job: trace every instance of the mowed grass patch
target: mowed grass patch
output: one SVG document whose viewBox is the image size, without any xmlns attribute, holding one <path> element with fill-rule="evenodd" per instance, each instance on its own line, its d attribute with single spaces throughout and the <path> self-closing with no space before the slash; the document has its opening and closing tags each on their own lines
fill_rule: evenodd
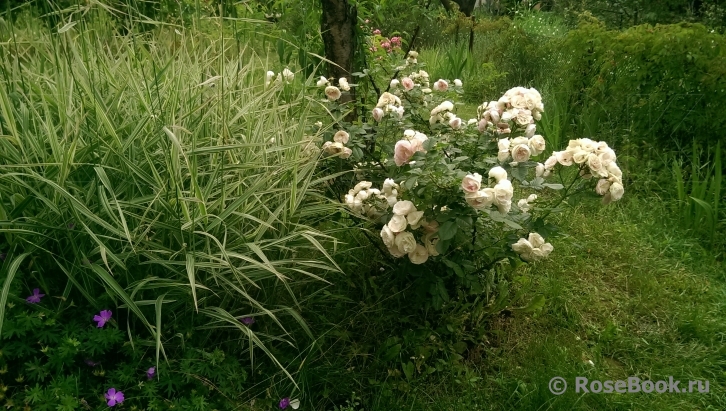
<svg viewBox="0 0 726 411">
<path fill-rule="evenodd" d="M 531 276 L 536 285 L 532 288 L 546 297 L 546 305 L 538 315 L 526 317 L 501 317 L 493 320 L 490 340 L 480 342 L 485 356 L 470 364 L 483 379 L 473 384 L 455 385 L 446 377 L 420 384 L 392 404 L 384 399 L 379 400 L 376 409 L 392 409 L 406 404 L 406 409 L 466 410 L 720 410 L 726 407 L 724 390 L 726 362 L 723 340 L 726 327 L 726 289 L 722 264 L 700 250 L 695 241 L 683 237 L 666 223 L 660 204 L 630 198 L 618 206 L 605 207 L 594 202 L 588 202 L 561 215 L 557 221 L 567 235 L 549 239 L 556 248 L 549 261 L 523 267 L 522 273 Z M 625 379 L 632 376 L 645 380 L 681 380 L 680 389 L 688 387 L 688 380 L 709 381 L 709 393 L 578 394 L 573 391 L 577 376 L 599 381 Z M 549 391 L 548 382 L 556 375 L 565 378 L 570 387 L 564 395 L 556 396 Z"/>
</svg>

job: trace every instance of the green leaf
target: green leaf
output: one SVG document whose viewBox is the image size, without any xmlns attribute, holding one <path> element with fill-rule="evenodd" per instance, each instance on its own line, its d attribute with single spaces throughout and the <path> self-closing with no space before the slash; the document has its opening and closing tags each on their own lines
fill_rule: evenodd
<svg viewBox="0 0 726 411">
<path fill-rule="evenodd" d="M 462 277 L 464 277 L 464 272 L 461 267 L 461 266 L 454 262 L 448 259 L 443 259 L 444 264 L 450 268 L 452 268 L 457 276 Z"/>
<path fill-rule="evenodd" d="M 408 380 L 412 380 L 414 371 L 415 369 L 414 365 L 410 360 L 408 363 L 402 364 L 402 368 L 405 375 Z"/>
<path fill-rule="evenodd" d="M 512 308 L 511 311 L 516 312 L 524 313 L 528 313 L 538 311 L 543 308 L 545 303 L 545 299 L 544 295 L 538 295 L 531 300 L 529 304 L 524 307 Z"/>
<path fill-rule="evenodd" d="M 457 232 L 458 228 L 456 221 L 449 220 L 444 223 L 440 226 L 438 234 L 439 234 L 439 239 L 444 241 L 449 240 L 454 238 Z"/>
<path fill-rule="evenodd" d="M 561 184 L 560 184 L 545 183 L 541 185 L 544 187 L 550 188 L 554 190 L 560 190 L 564 188 L 565 187 Z"/>
<path fill-rule="evenodd" d="M 15 258 L 8 267 L 7 272 L 0 297 L 0 335 L 2 335 L 2 327 L 5 313 L 5 309 L 9 292 L 10 286 L 19 267 L 22 262 L 30 253 L 24 253 Z"/>
</svg>

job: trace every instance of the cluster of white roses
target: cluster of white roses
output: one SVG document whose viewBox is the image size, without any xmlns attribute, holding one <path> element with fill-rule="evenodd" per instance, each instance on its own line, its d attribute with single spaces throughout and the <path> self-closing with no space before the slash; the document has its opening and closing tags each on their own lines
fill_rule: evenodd
<svg viewBox="0 0 726 411">
<path fill-rule="evenodd" d="M 479 119 L 479 131 L 482 132 L 489 130 L 501 134 L 506 134 L 511 133 L 513 128 L 524 128 L 528 137 L 533 136 L 536 129 L 534 122 L 541 120 L 541 114 L 544 110 L 544 106 L 539 92 L 533 88 L 516 87 L 509 90 L 497 101 L 493 101 L 485 103 L 478 107 Z"/>
<path fill-rule="evenodd" d="M 291 83 L 294 79 L 295 75 L 289 68 L 285 68 L 282 72 L 277 74 L 272 71 L 267 71 L 266 76 L 266 80 L 265 85 L 266 87 L 270 85 L 274 78 L 277 83 L 282 83 L 283 81 L 286 83 Z"/>
<path fill-rule="evenodd" d="M 318 87 L 325 87 L 324 92 L 329 101 L 335 101 L 339 99 L 342 94 L 341 90 L 344 91 L 350 91 L 350 85 L 345 77 L 339 78 L 338 83 L 339 87 L 332 85 L 326 77 L 322 76 L 316 83 Z"/>
<path fill-rule="evenodd" d="M 543 237 L 537 233 L 530 233 L 528 239 L 520 238 L 516 243 L 511 246 L 514 251 L 519 254 L 522 259 L 529 262 L 544 259 L 553 251 L 553 247 L 550 243 L 546 243 Z"/>
<path fill-rule="evenodd" d="M 372 187 L 372 183 L 367 181 L 363 181 L 359 183 L 345 195 L 345 204 L 353 211 L 371 218 L 375 218 L 380 217 L 385 210 L 397 202 L 397 190 L 391 184 L 387 187 L 385 182 L 383 191 Z"/>
<path fill-rule="evenodd" d="M 500 139 L 498 142 L 498 160 L 501 162 L 505 162 L 511 157 L 515 163 L 524 162 L 528 161 L 533 156 L 537 156 L 546 150 L 546 140 L 540 135 L 534 135 L 530 137 L 517 137 L 512 139 L 506 138 Z"/>
<path fill-rule="evenodd" d="M 432 125 L 439 123 L 448 123 L 452 128 L 457 129 L 461 127 L 462 121 L 455 114 L 451 112 L 454 108 L 454 104 L 449 101 L 444 101 L 433 109 L 431 110 L 429 122 Z"/>
<path fill-rule="evenodd" d="M 434 221 L 426 221 L 423 219 L 424 211 L 418 211 L 413 203 L 407 200 L 396 202 L 393 206 L 393 215 L 391 219 L 382 229 L 380 234 L 384 243 L 393 257 L 398 258 L 408 255 L 410 261 L 415 264 L 422 264 L 426 262 L 430 256 L 437 256 L 436 245 L 438 241 L 438 222 Z M 413 231 L 422 227 L 424 234 L 422 240 L 423 244 L 419 244 L 416 239 L 413 232 L 405 230 L 410 227 Z"/>
<path fill-rule="evenodd" d="M 513 193 L 513 187 L 511 183 L 507 178 L 507 171 L 498 166 L 493 168 L 489 172 L 489 177 L 495 180 L 497 184 L 492 188 L 488 187 L 481 189 L 482 176 L 477 173 L 467 175 L 463 178 L 461 186 L 465 193 L 466 202 L 475 209 L 482 210 L 495 206 L 501 214 L 507 214 L 511 209 Z"/>
<path fill-rule="evenodd" d="M 407 65 L 413 64 L 417 64 L 417 62 L 418 52 L 412 50 L 410 51 L 409 51 L 406 62 Z"/>
<path fill-rule="evenodd" d="M 544 176 L 547 176 L 556 165 L 570 166 L 576 163 L 582 167 L 581 175 L 585 178 L 600 177 L 596 187 L 596 192 L 603 196 L 603 203 L 607 204 L 621 199 L 624 193 L 624 189 L 622 181 L 622 172 L 616 162 L 616 153 L 604 142 L 600 142 L 585 138 L 571 140 L 565 150 L 553 153 L 544 164 Z"/>
<path fill-rule="evenodd" d="M 400 120 L 403 116 L 404 112 L 404 108 L 401 102 L 400 98 L 388 92 L 384 92 L 379 99 L 377 105 L 372 111 L 372 116 L 374 120 L 378 122 L 381 121 L 385 114 L 392 113 L 396 115 Z"/>
<path fill-rule="evenodd" d="M 328 141 L 323 144 L 322 149 L 324 152 L 330 155 L 337 155 L 339 154 L 341 158 L 345 159 L 349 158 L 352 153 L 351 149 L 345 146 L 348 142 L 350 138 L 350 134 L 343 130 L 339 130 L 334 136 L 332 142 Z"/>
<path fill-rule="evenodd" d="M 399 167 L 409 162 L 411 157 L 417 152 L 421 152 L 425 153 L 426 151 L 423 147 L 423 143 L 429 138 L 424 134 L 410 129 L 404 131 L 404 138 L 396 143 L 394 150 L 394 161 Z"/>
</svg>

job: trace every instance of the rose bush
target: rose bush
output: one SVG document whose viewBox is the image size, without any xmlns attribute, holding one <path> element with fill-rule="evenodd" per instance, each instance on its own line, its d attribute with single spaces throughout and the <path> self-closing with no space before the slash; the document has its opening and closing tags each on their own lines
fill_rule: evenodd
<svg viewBox="0 0 726 411">
<path fill-rule="evenodd" d="M 566 198 L 585 190 L 602 196 L 605 204 L 619 200 L 624 192 L 621 172 L 616 162 L 615 152 L 605 143 L 583 138 L 571 141 L 564 150 L 552 152 L 547 159 L 543 155 L 548 149 L 544 138 L 537 133 L 537 124 L 546 108 L 540 94 L 535 88 L 514 87 L 501 96 L 478 107 L 476 118 L 462 119 L 457 115 L 457 97 L 463 93 L 464 84 L 458 79 L 439 79 L 431 84 L 429 76 L 415 51 L 406 55 L 391 49 L 378 66 L 390 65 L 383 71 L 380 67 L 356 74 L 361 80 L 359 85 L 340 78 L 336 87 L 323 78 L 315 86 L 321 103 L 332 116 L 332 124 L 314 129 L 323 140 L 321 146 L 325 159 L 338 167 L 325 168 L 332 172 L 353 171 L 356 180 L 347 194 L 337 194 L 361 223 L 375 226 L 380 232 L 380 246 L 394 261 L 407 261 L 420 268 L 410 270 L 415 280 L 425 282 L 433 304 L 439 308 L 453 292 L 478 293 L 492 286 L 492 274 L 508 260 L 511 266 L 547 258 L 555 248 L 543 238 L 556 232 L 546 220 Z M 358 88 L 358 96 L 371 103 L 341 102 L 340 95 L 367 82 L 369 86 Z M 393 79 L 382 81 L 384 72 L 394 73 Z M 351 112 L 358 113 L 355 121 L 349 122 Z M 388 84 L 386 90 L 377 84 Z"/>
</svg>

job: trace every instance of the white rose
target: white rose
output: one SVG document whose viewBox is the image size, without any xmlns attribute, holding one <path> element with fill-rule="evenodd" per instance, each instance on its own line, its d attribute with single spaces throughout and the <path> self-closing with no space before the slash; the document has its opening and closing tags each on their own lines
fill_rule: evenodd
<svg viewBox="0 0 726 411">
<path fill-rule="evenodd" d="M 539 197 L 535 194 L 531 194 L 527 197 L 527 201 L 530 202 L 535 202 L 538 198 Z"/>
<path fill-rule="evenodd" d="M 472 193 L 467 193 L 465 197 L 466 202 L 474 209 L 481 210 L 489 207 L 493 204 L 494 200 L 494 194 L 491 189 L 485 189 Z"/>
<path fill-rule="evenodd" d="M 520 109 L 517 113 L 516 117 L 515 118 L 516 123 L 520 125 L 520 126 L 524 126 L 533 123 L 533 117 L 530 110 Z"/>
<path fill-rule="evenodd" d="M 389 206 L 391 207 L 393 206 L 398 202 L 397 195 L 393 194 L 394 195 L 387 195 L 385 198 Z"/>
<path fill-rule="evenodd" d="M 520 199 L 517 204 L 520 209 L 525 213 L 530 209 L 530 207 L 527 201 L 527 199 Z"/>
<path fill-rule="evenodd" d="M 267 71 L 266 74 L 266 80 L 265 85 L 269 85 L 272 81 L 272 80 L 275 76 L 275 73 L 272 71 Z"/>
<path fill-rule="evenodd" d="M 338 100 L 341 96 L 341 92 L 337 87 L 333 86 L 327 86 L 325 89 L 325 94 L 328 99 L 332 101 Z"/>
<path fill-rule="evenodd" d="M 398 186 L 393 179 L 389 178 L 387 178 L 384 182 L 382 187 L 382 191 L 386 194 L 391 194 L 391 191 L 398 188 Z"/>
<path fill-rule="evenodd" d="M 389 225 L 384 225 L 382 229 L 380 234 L 384 244 L 389 248 L 393 246 L 394 245 L 395 235 L 392 230 L 387 226 Z"/>
<path fill-rule="evenodd" d="M 461 128 L 462 124 L 462 122 L 460 118 L 456 117 L 453 117 L 449 122 L 450 127 L 455 130 L 457 130 Z"/>
<path fill-rule="evenodd" d="M 498 201 L 497 204 L 497 208 L 499 213 L 502 214 L 508 214 L 511 210 L 511 208 L 512 202 L 508 200 L 509 201 Z"/>
<path fill-rule="evenodd" d="M 423 211 L 413 211 L 407 215 L 407 220 L 408 224 L 412 226 L 413 229 L 417 229 L 420 225 L 421 219 L 423 217 L 424 213 Z"/>
<path fill-rule="evenodd" d="M 513 188 L 511 182 L 505 179 L 498 182 L 493 189 L 494 191 L 495 198 L 498 203 L 504 203 L 511 200 L 513 193 Z"/>
<path fill-rule="evenodd" d="M 615 177 L 622 178 L 622 172 L 619 167 L 614 161 L 606 166 L 608 173 Z"/>
<path fill-rule="evenodd" d="M 510 140 L 508 138 L 498 139 L 498 150 L 501 151 L 509 151 L 511 144 Z"/>
<path fill-rule="evenodd" d="M 329 83 L 328 79 L 326 77 L 322 76 L 319 79 L 316 84 L 318 87 L 327 86 Z"/>
<path fill-rule="evenodd" d="M 417 245 L 414 236 L 411 232 L 403 232 L 398 234 L 395 238 L 394 243 L 398 249 L 402 252 L 407 254 L 411 252 L 415 249 Z"/>
<path fill-rule="evenodd" d="M 555 167 L 558 162 L 558 158 L 555 152 L 545 161 L 544 166 L 545 170 L 551 170 Z"/>
<path fill-rule="evenodd" d="M 400 233 L 404 231 L 407 226 L 407 222 L 406 218 L 402 215 L 394 215 L 389 222 L 388 225 L 392 232 L 396 233 Z"/>
<path fill-rule="evenodd" d="M 608 148 L 606 148 L 598 154 L 599 157 L 602 164 L 606 167 L 612 163 L 616 161 L 616 157 L 615 153 L 612 149 Z"/>
<path fill-rule="evenodd" d="M 603 179 L 598 180 L 595 190 L 598 195 L 604 195 L 609 192 L 609 191 L 611 184 L 608 180 L 603 178 Z"/>
<path fill-rule="evenodd" d="M 536 129 L 536 125 L 534 124 L 530 124 L 526 127 L 525 132 L 525 136 L 529 138 L 531 138 L 535 135 Z"/>
<path fill-rule="evenodd" d="M 588 157 L 587 164 L 592 174 L 596 176 L 603 177 L 607 177 L 608 173 L 606 168 L 602 163 L 599 156 L 595 153 L 591 153 Z"/>
<path fill-rule="evenodd" d="M 546 146 L 546 142 L 543 136 L 539 135 L 535 135 L 528 140 L 528 146 L 529 146 L 533 156 L 536 156 L 540 154 L 545 150 Z"/>
<path fill-rule="evenodd" d="M 385 113 L 381 108 L 374 108 L 372 111 L 372 115 L 373 119 L 377 122 L 380 122 L 382 119 Z"/>
<path fill-rule="evenodd" d="M 572 157 L 574 162 L 578 164 L 582 164 L 586 162 L 588 159 L 590 153 L 588 151 L 584 150 L 578 150 L 573 153 Z"/>
<path fill-rule="evenodd" d="M 426 247 L 422 246 L 424 245 L 417 244 L 414 250 L 408 253 L 409 260 L 414 264 L 422 264 L 426 262 L 429 256 L 429 254 Z"/>
<path fill-rule="evenodd" d="M 455 86 L 458 87 L 462 87 L 463 84 L 461 80 L 460 79 L 456 79 L 453 81 Z"/>
<path fill-rule="evenodd" d="M 354 193 L 358 193 L 362 190 L 364 190 L 368 189 L 372 187 L 372 182 L 366 181 L 360 181 L 362 182 L 357 183 L 352 190 Z"/>
<path fill-rule="evenodd" d="M 369 197 L 369 192 L 366 190 L 362 190 L 356 194 L 355 198 L 362 202 L 363 201 L 367 200 Z"/>
<path fill-rule="evenodd" d="M 542 246 L 545 242 L 544 238 L 539 234 L 537 233 L 530 233 L 528 239 L 529 243 L 534 247 L 532 248 L 538 248 Z"/>
<path fill-rule="evenodd" d="M 624 188 L 622 184 L 617 182 L 614 182 L 610 187 L 609 192 L 612 198 L 612 201 L 617 201 L 621 199 L 624 193 Z"/>
<path fill-rule="evenodd" d="M 487 127 L 488 123 L 486 119 L 482 119 L 478 122 L 477 127 L 478 131 L 482 133 L 485 132 Z"/>
<path fill-rule="evenodd" d="M 336 132 L 333 138 L 334 141 L 337 142 L 344 144 L 347 144 L 349 140 L 349 133 L 343 130 L 338 130 L 340 131 Z"/>
<path fill-rule="evenodd" d="M 471 193 L 476 192 L 480 189 L 482 177 L 477 173 L 469 174 L 463 178 L 462 183 L 462 187 L 464 191 Z"/>
<path fill-rule="evenodd" d="M 392 79 L 390 83 L 390 88 L 393 89 L 397 88 L 399 86 L 400 82 L 400 81 L 396 79 Z"/>
<path fill-rule="evenodd" d="M 346 78 L 340 78 L 339 80 L 339 84 L 340 88 L 344 91 L 349 91 L 350 89 L 349 83 L 348 82 Z"/>
<path fill-rule="evenodd" d="M 489 174 L 488 174 L 490 178 L 493 178 L 498 182 L 502 180 L 507 179 L 507 174 L 506 170 L 499 166 L 497 166 L 490 169 Z"/>
<path fill-rule="evenodd" d="M 512 244 L 512 248 L 516 253 L 521 254 L 531 253 L 533 249 L 533 247 L 531 243 L 527 240 L 523 238 L 520 238 L 516 243 Z"/>
<path fill-rule="evenodd" d="M 528 145 L 529 141 L 529 138 L 525 137 L 517 137 L 511 140 L 510 148 L 519 145 Z"/>
<path fill-rule="evenodd" d="M 504 162 L 509 158 L 510 154 L 509 150 L 505 150 L 507 151 L 499 151 L 497 157 L 500 162 Z"/>
<path fill-rule="evenodd" d="M 539 249 L 542 253 L 544 258 L 548 257 L 551 252 L 552 252 L 554 248 L 553 247 L 550 243 L 544 243 Z"/>
<path fill-rule="evenodd" d="M 352 149 L 351 149 L 347 147 L 343 147 L 341 151 L 340 158 L 345 159 L 349 158 L 352 154 Z"/>
<path fill-rule="evenodd" d="M 521 144 L 514 147 L 511 154 L 514 161 L 519 162 L 525 162 L 529 160 L 531 153 L 529 146 L 524 144 Z"/>
<path fill-rule="evenodd" d="M 433 85 L 433 89 L 436 91 L 440 91 L 444 92 L 448 90 L 448 84 L 445 80 L 441 79 L 438 79 Z"/>
<path fill-rule="evenodd" d="M 407 200 L 403 200 L 396 203 L 393 207 L 393 214 L 398 215 L 405 216 L 412 212 L 418 211 L 412 202 Z"/>
<path fill-rule="evenodd" d="M 553 153 L 556 157 L 557 160 L 561 165 L 566 166 L 571 166 L 573 163 L 573 157 L 572 152 L 568 151 L 561 151 L 559 152 Z"/>
<path fill-rule="evenodd" d="M 545 171 L 545 165 L 541 163 L 537 163 L 536 167 L 535 168 L 535 173 L 536 177 L 542 177 Z M 555 161 L 556 163 L 556 158 Z"/>
<path fill-rule="evenodd" d="M 294 73 L 290 70 L 287 68 L 286 68 L 282 71 L 282 75 L 286 82 L 291 82 L 294 78 Z"/>
</svg>

